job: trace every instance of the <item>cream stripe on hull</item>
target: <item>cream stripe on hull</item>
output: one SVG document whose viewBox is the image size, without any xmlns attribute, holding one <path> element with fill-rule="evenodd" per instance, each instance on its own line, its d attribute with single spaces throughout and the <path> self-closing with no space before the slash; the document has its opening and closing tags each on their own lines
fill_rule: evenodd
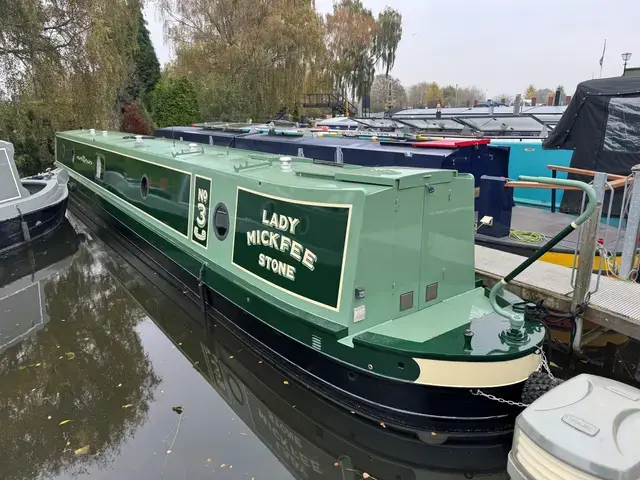
<svg viewBox="0 0 640 480">
<path fill-rule="evenodd" d="M 426 385 L 465 388 L 486 388 L 510 385 L 525 381 L 540 366 L 540 356 L 536 353 L 521 358 L 505 361 L 475 362 L 465 362 L 445 361 L 414 358 L 420 369 L 420 375 L 414 382 Z"/>
</svg>

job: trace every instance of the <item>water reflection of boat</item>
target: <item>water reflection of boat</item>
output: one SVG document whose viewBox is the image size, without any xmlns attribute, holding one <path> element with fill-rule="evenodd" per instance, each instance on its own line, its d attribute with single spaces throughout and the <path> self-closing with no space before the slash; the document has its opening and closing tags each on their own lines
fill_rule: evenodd
<svg viewBox="0 0 640 480">
<path fill-rule="evenodd" d="M 80 240 L 66 218 L 52 236 L 38 240 L 28 246 L 13 250 L 4 255 L 0 259 L 0 353 L 18 343 L 31 334 L 43 328 L 49 319 L 43 300 L 42 285 L 47 279 L 71 265 L 73 255 L 78 249 Z M 45 247 L 51 244 L 51 248 Z"/>
<path fill-rule="evenodd" d="M 184 353 L 215 390 L 290 472 L 296 479 L 361 479 L 363 471 L 378 479 L 400 478 L 449 479 L 482 477 L 508 479 L 504 470 L 509 444 L 455 445 L 428 445 L 416 438 L 397 434 L 379 424 L 366 421 L 326 401 L 308 389 L 291 382 L 276 369 L 270 366 L 223 327 L 213 327 L 208 331 L 191 320 L 185 320 L 185 324 L 158 317 L 153 320 Z"/>
<path fill-rule="evenodd" d="M 17 333 L 11 343 L 0 349 L 0 411 L 2 466 L 1 478 L 5 480 L 115 477 L 100 470 L 108 468 L 146 418 L 154 391 L 159 382 L 150 359 L 145 354 L 136 326 L 145 317 L 144 312 L 131 296 L 112 277 L 94 245 L 84 243 L 83 235 L 76 232 L 72 218 L 65 221 L 50 236 L 0 258 L 0 333 Z M 26 320 L 44 324 L 44 328 L 14 332 L 8 328 Z M 21 297 L 19 292 L 26 287 L 32 289 L 32 296 Z M 37 303 L 35 284 L 40 291 L 42 309 Z M 116 478 L 132 478 L 129 472 Z M 128 401 L 131 408 L 121 408 Z M 27 311 L 31 318 L 22 319 Z"/>
</svg>

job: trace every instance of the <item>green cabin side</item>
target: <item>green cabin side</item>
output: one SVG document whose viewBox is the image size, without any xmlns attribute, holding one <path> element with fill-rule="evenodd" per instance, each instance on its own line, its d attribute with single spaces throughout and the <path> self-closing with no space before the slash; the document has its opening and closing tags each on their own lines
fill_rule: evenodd
<svg viewBox="0 0 640 480">
<path fill-rule="evenodd" d="M 60 132 L 56 139 L 56 162 L 68 168 L 73 179 L 102 197 L 125 215 L 144 227 L 171 243 L 172 257 L 196 275 L 201 265 L 225 278 L 227 291 L 221 293 L 241 307 L 251 296 L 288 314 L 268 320 L 274 327 L 310 345 L 324 337 L 322 350 L 344 357 L 353 355 L 362 348 L 412 352 L 417 356 L 429 356 L 452 344 L 447 332 L 455 331 L 457 337 L 471 321 L 487 333 L 487 351 L 503 350 L 493 330 L 505 328 L 504 322 L 494 317 L 482 288 L 476 285 L 474 269 L 473 176 L 445 170 L 316 164 L 311 159 L 295 158 L 283 161 L 277 156 L 213 146 L 199 146 L 163 139 L 143 139 L 139 146 L 134 138 L 115 132 L 97 134 L 87 131 Z M 455 340 L 455 357 L 466 358 L 473 353 L 462 350 L 462 341 Z M 524 346 L 511 354 L 521 356 L 532 347 Z"/>
</svg>

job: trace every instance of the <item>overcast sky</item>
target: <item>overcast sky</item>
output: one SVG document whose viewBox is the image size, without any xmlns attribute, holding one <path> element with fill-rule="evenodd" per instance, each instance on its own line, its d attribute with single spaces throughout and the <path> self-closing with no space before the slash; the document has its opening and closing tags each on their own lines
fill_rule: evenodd
<svg viewBox="0 0 640 480">
<path fill-rule="evenodd" d="M 387 4 L 399 10 L 403 17 L 403 36 L 398 48 L 396 62 L 392 72 L 406 86 L 422 81 L 436 81 L 441 84 L 475 85 L 486 90 L 489 97 L 502 93 L 515 94 L 524 92 L 528 84 L 533 83 L 536 88 L 553 88 L 562 83 L 568 94 L 572 94 L 578 82 L 601 75 L 599 63 L 605 37 L 607 41 L 602 77 L 621 75 L 623 65 L 621 53 L 633 52 L 629 66 L 640 65 L 640 0 L 531 0 L 363 0 L 376 16 Z M 155 7 L 151 4 L 146 11 L 153 42 L 162 65 L 170 58 L 171 48 L 163 42 L 162 25 L 154 13 Z M 316 6 L 323 14 L 331 11 L 333 0 L 316 0 Z"/>
</svg>

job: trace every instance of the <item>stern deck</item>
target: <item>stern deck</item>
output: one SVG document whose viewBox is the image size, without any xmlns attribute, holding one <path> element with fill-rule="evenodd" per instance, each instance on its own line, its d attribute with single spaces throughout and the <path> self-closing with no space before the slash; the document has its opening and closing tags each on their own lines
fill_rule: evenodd
<svg viewBox="0 0 640 480">
<path fill-rule="evenodd" d="M 342 339 L 340 343 L 400 354 L 408 354 L 414 357 L 427 359 L 470 362 L 503 361 L 520 357 L 532 352 L 544 338 L 544 328 L 536 322 L 527 322 L 526 327 L 529 334 L 529 343 L 517 347 L 506 345 L 500 338 L 500 333 L 509 327 L 509 321 L 494 313 L 483 288 L 479 288 L 446 300 L 423 310 L 384 323 L 358 334 Z M 464 333 L 469 328 L 474 334 L 471 343 L 471 349 L 465 349 L 465 338 Z"/>
<path fill-rule="evenodd" d="M 640 284 L 603 276 L 601 276 L 598 290 L 593 293 L 583 318 L 607 329 L 611 329 L 640 340 Z M 571 284 L 571 268 L 544 262 L 536 262 L 507 285 L 506 289 L 521 297 L 534 301 L 544 300 L 547 307 L 570 312 L 573 288 Z M 476 271 L 487 284 L 494 284 L 518 266 L 524 259 L 520 256 L 476 245 L 475 249 Z M 595 273 L 591 277 L 590 291 L 594 291 L 598 280 Z"/>
</svg>

